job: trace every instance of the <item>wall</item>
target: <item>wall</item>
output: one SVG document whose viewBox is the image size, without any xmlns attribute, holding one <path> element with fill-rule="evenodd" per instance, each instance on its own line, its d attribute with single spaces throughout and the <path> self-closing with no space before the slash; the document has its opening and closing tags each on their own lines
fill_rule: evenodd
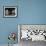
<svg viewBox="0 0 46 46">
<path fill-rule="evenodd" d="M 19 19 L 20 17 L 19 21 L 20 19 L 19 23 L 24 24 L 46 24 L 46 20 L 45 22 L 46 16 L 46 0 L 19 0 L 19 5 L 18 3 L 19 7 Z"/>
<path fill-rule="evenodd" d="M 18 18 L 17 17 L 15 18 L 3 18 L 3 6 L 18 6 L 18 0 L 10 0 L 12 1 L 8 0 L 0 0 L 0 44 L 7 44 L 9 42 L 8 38 L 8 34 L 11 32 L 16 32 L 16 36 L 18 31 L 17 30 L 17 28 Z M 18 39 L 17 37 L 15 42 L 18 43 L 18 42 L 17 38 Z"/>
<path fill-rule="evenodd" d="M 8 0 L 0 0 L 0 44 L 7 44 L 8 42 L 7 35 L 8 37 L 9 32 L 12 32 L 10 31 L 15 32 L 16 32 L 17 35 L 18 30 L 17 29 L 17 25 L 20 24 L 46 24 L 46 0 L 10 0 L 12 1 Z M 15 18 L 3 18 L 3 6 L 13 6 L 11 5 L 16 6 L 18 6 L 18 16 Z M 17 39 L 16 42 L 17 44 Z"/>
</svg>

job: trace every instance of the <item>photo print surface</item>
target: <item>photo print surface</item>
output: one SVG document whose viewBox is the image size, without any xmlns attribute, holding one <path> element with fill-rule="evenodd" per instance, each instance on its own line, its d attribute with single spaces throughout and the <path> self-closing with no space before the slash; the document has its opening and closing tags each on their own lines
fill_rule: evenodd
<svg viewBox="0 0 46 46">
<path fill-rule="evenodd" d="M 8 16 L 6 15 L 10 16 L 14 16 L 15 14 L 15 8 L 5 8 L 5 15 Z"/>
</svg>

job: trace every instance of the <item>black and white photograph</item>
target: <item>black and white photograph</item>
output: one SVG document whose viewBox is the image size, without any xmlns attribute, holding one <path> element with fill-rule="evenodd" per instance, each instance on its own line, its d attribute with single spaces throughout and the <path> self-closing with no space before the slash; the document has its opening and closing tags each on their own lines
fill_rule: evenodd
<svg viewBox="0 0 46 46">
<path fill-rule="evenodd" d="M 13 6 L 4 6 L 4 17 L 16 17 L 17 15 L 17 7 Z"/>
</svg>

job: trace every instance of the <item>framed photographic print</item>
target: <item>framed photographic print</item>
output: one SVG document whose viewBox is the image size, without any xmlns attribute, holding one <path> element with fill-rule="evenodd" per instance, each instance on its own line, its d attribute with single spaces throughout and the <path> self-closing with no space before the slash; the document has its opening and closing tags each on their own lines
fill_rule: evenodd
<svg viewBox="0 0 46 46">
<path fill-rule="evenodd" d="M 4 6 L 4 17 L 16 17 L 17 15 L 17 7 L 15 6 Z"/>
</svg>

